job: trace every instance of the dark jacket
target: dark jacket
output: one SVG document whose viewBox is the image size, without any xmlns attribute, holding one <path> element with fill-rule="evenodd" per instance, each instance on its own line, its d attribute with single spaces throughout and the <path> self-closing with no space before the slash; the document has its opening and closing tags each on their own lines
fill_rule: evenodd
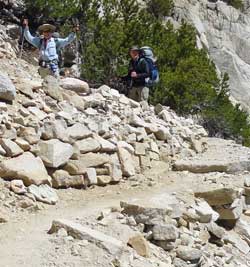
<svg viewBox="0 0 250 267">
<path fill-rule="evenodd" d="M 145 58 L 144 57 L 140 57 L 136 60 L 131 60 L 129 66 L 127 78 L 131 80 L 131 86 L 136 86 L 134 87 L 141 86 L 145 86 L 145 80 L 146 78 L 150 78 L 150 68 L 149 64 Z M 132 79 L 131 74 L 134 70 L 137 74 L 137 77 Z"/>
</svg>

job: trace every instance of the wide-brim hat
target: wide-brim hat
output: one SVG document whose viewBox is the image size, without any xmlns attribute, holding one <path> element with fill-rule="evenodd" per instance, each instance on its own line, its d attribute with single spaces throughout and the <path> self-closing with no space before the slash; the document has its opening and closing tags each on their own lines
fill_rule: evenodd
<svg viewBox="0 0 250 267">
<path fill-rule="evenodd" d="M 56 28 L 54 25 L 48 24 L 44 24 L 38 27 L 38 29 L 39 33 L 46 32 L 53 32 L 51 33 L 55 32 Z"/>
</svg>

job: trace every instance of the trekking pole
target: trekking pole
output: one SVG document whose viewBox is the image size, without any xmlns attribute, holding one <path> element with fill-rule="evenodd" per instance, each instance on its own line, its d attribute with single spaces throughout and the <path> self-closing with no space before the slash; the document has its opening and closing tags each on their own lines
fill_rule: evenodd
<svg viewBox="0 0 250 267">
<path fill-rule="evenodd" d="M 21 46 L 19 58 L 22 58 L 23 50 L 24 46 L 25 34 L 24 35 L 25 27 L 29 26 L 28 25 L 28 19 L 27 19 L 24 17 L 22 17 L 20 21 L 21 27 Z"/>
<path fill-rule="evenodd" d="M 25 39 L 24 36 L 24 26 L 22 26 L 22 35 L 21 46 L 19 58 L 21 59 L 22 57 L 23 52 L 24 40 Z"/>
<path fill-rule="evenodd" d="M 78 70 L 80 71 L 80 67 L 79 56 L 79 45 L 77 33 L 76 34 L 76 61 Z"/>
<path fill-rule="evenodd" d="M 76 62 L 79 73 L 80 71 L 80 66 L 79 57 L 80 59 L 79 54 L 79 41 L 77 33 L 77 30 L 76 32 L 76 40 L 75 44 L 76 48 Z M 76 18 L 72 18 L 72 20 L 74 27 L 78 28 L 79 26 L 79 20 Z"/>
</svg>

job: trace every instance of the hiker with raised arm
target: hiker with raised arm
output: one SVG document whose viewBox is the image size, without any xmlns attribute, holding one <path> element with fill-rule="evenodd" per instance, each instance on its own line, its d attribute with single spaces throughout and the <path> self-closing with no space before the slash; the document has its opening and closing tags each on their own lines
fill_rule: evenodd
<svg viewBox="0 0 250 267">
<path fill-rule="evenodd" d="M 58 51 L 74 41 L 76 37 L 76 33 L 79 29 L 78 25 L 74 27 L 73 32 L 69 34 L 67 38 L 54 38 L 53 35 L 56 29 L 56 27 L 50 24 L 45 24 L 41 25 L 38 29 L 40 37 L 32 36 L 29 30 L 28 24 L 28 20 L 26 18 L 23 22 L 24 27 L 25 27 L 24 31 L 24 35 L 27 41 L 37 48 L 39 49 L 39 63 L 40 67 L 39 72 L 43 79 L 47 75 L 52 75 L 59 78 L 59 60 Z"/>
</svg>

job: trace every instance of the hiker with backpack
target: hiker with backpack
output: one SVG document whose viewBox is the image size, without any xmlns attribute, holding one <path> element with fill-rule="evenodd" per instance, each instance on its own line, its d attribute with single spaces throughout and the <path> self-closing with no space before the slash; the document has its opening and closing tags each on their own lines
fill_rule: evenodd
<svg viewBox="0 0 250 267">
<path fill-rule="evenodd" d="M 38 37 L 32 36 L 29 30 L 28 25 L 28 21 L 26 18 L 23 22 L 24 28 L 24 35 L 27 41 L 37 48 L 39 49 L 39 63 L 40 67 L 39 72 L 43 79 L 47 75 L 52 75 L 59 78 L 59 58 L 58 51 L 66 46 L 76 39 L 76 31 L 80 30 L 79 29 L 79 25 L 75 27 L 72 33 L 71 33 L 65 38 L 54 38 L 53 35 L 56 29 L 56 27 L 50 24 L 45 24 L 41 25 L 38 29 L 40 36 Z"/>
<path fill-rule="evenodd" d="M 134 46 L 129 49 L 129 54 L 131 58 L 129 65 L 128 75 L 124 77 L 124 80 L 127 80 L 129 88 L 128 93 L 128 97 L 138 102 L 144 101 L 148 101 L 149 95 L 149 88 L 159 81 L 159 75 L 158 70 L 155 64 L 152 51 L 150 47 L 145 47 L 139 48 Z"/>
</svg>

